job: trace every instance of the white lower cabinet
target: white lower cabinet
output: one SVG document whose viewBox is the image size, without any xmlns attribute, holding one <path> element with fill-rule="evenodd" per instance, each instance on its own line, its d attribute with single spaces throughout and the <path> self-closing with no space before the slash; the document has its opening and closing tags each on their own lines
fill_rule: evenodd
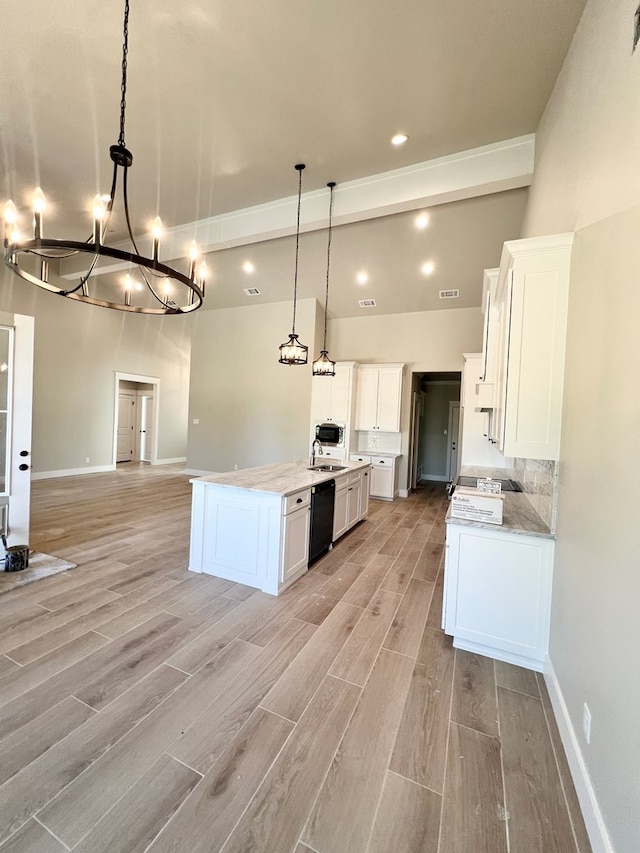
<svg viewBox="0 0 640 853">
<path fill-rule="evenodd" d="M 334 509 L 333 540 L 335 541 L 367 515 L 368 511 L 368 497 L 369 469 L 361 469 L 356 472 L 336 478 L 336 488 Z"/>
<path fill-rule="evenodd" d="M 334 509 L 333 532 L 333 542 L 341 536 L 348 530 L 348 500 L 349 496 L 348 489 L 347 476 L 336 480 L 336 485 Z"/>
<path fill-rule="evenodd" d="M 309 557 L 310 533 L 310 509 L 309 502 L 307 498 L 305 505 L 284 516 L 283 537 L 283 558 L 281 562 L 281 573 L 280 582 L 285 585 L 307 568 Z M 298 497 L 305 501 L 306 495 L 301 493 Z"/>
<path fill-rule="evenodd" d="M 450 523 L 447 527 L 443 616 L 445 634 L 453 635 L 455 647 L 542 672 L 548 648 L 554 541 L 550 538 Z"/>
</svg>

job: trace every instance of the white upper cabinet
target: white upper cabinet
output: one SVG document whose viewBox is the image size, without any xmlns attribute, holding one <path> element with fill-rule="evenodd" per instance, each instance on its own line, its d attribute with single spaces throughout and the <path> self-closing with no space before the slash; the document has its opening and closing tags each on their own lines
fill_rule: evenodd
<svg viewBox="0 0 640 853">
<path fill-rule="evenodd" d="M 499 269 L 484 270 L 483 289 L 483 301 L 484 319 L 482 360 L 475 389 L 476 395 L 476 407 L 489 408 L 493 407 L 494 401 L 499 346 L 498 333 L 496 292 L 498 281 Z"/>
<path fill-rule="evenodd" d="M 356 402 L 356 430 L 377 430 L 389 432 L 400 432 L 401 395 L 404 364 L 382 364 L 380 365 L 361 365 L 358 371 Z"/>
<path fill-rule="evenodd" d="M 490 436 L 505 456 L 535 459 L 557 460 L 559 455 L 571 249 L 573 238 L 571 233 L 505 243 L 496 292 L 496 321 L 498 344 L 496 370 L 496 389 Z"/>
<path fill-rule="evenodd" d="M 351 420 L 354 396 L 355 376 L 355 370 L 357 365 L 354 361 L 345 363 L 336 363 L 336 372 L 334 377 L 312 377 L 312 389 L 311 410 L 313 423 L 332 422 L 349 424 Z"/>
</svg>

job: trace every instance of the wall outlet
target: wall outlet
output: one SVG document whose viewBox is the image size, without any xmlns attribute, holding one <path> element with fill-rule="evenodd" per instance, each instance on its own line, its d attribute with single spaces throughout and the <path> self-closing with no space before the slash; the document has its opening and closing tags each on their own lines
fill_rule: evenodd
<svg viewBox="0 0 640 853">
<path fill-rule="evenodd" d="M 586 703 L 584 703 L 583 708 L 583 731 L 584 737 L 587 743 L 590 744 L 591 732 L 591 713 Z"/>
<path fill-rule="evenodd" d="M 85 457 L 85 463 L 88 464 L 90 463 L 90 457 L 86 456 L 88 457 Z"/>
<path fill-rule="evenodd" d="M 238 464 L 234 464 L 234 470 L 238 470 Z"/>
</svg>

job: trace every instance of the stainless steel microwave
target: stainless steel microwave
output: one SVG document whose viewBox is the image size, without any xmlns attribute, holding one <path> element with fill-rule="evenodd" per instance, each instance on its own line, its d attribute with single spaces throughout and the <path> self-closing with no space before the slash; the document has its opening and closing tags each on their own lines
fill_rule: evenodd
<svg viewBox="0 0 640 853">
<path fill-rule="evenodd" d="M 328 422 L 317 424 L 315 428 L 315 437 L 322 445 L 339 446 L 344 446 L 345 425 Z"/>
</svg>

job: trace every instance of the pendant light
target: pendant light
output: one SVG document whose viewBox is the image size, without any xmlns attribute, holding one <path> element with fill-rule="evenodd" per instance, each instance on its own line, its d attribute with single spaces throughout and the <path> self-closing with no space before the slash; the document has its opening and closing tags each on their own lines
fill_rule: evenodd
<svg viewBox="0 0 640 853">
<path fill-rule="evenodd" d="M 125 144 L 125 118 L 127 79 L 129 0 L 125 0 L 121 74 L 120 127 L 118 142 L 110 147 L 110 158 L 114 165 L 110 193 L 106 195 L 95 195 L 92 208 L 92 235 L 84 241 L 43 238 L 43 217 L 46 206 L 45 196 L 40 188 L 35 191 L 32 202 L 33 224 L 33 239 L 22 239 L 18 231 L 18 211 L 11 200 L 6 203 L 4 209 L 4 231 L 5 263 L 15 274 L 45 290 L 84 303 L 133 313 L 169 315 L 194 311 L 202 305 L 207 265 L 197 263 L 198 251 L 193 243 L 189 255 L 189 273 L 185 274 L 158 260 L 162 225 L 157 216 L 151 227 L 151 257 L 143 256 L 133 235 L 128 204 L 127 176 L 134 157 Z M 124 216 L 131 252 L 105 244 L 118 187 L 118 170 L 122 168 L 122 197 Z M 115 259 L 128 270 L 120 283 L 107 283 L 98 288 L 98 264 L 102 257 Z M 66 259 L 86 255 L 86 267 L 75 275 L 76 282 L 66 280 L 74 276 L 63 267 L 57 275 L 58 265 Z M 142 279 L 135 284 L 132 277 Z"/>
<path fill-rule="evenodd" d="M 287 342 L 280 345 L 279 350 L 280 355 L 279 359 L 279 363 L 290 365 L 307 364 L 308 356 L 308 347 L 304 345 L 299 341 L 298 336 L 295 332 L 295 328 L 297 293 L 298 264 L 299 250 L 300 217 L 302 186 L 302 172 L 305 168 L 305 164 L 298 164 L 294 167 L 298 172 L 299 177 L 298 186 L 297 220 L 296 233 L 295 263 L 292 330 Z"/>
<path fill-rule="evenodd" d="M 329 288 L 330 270 L 330 259 L 332 236 L 333 191 L 336 184 L 334 181 L 327 184 L 330 190 L 329 219 L 327 251 L 326 289 L 325 296 L 324 321 L 324 329 L 323 346 L 319 358 L 314 361 L 312 367 L 312 372 L 313 376 L 335 376 L 335 362 L 329 358 L 327 348 L 327 319 Z"/>
</svg>

